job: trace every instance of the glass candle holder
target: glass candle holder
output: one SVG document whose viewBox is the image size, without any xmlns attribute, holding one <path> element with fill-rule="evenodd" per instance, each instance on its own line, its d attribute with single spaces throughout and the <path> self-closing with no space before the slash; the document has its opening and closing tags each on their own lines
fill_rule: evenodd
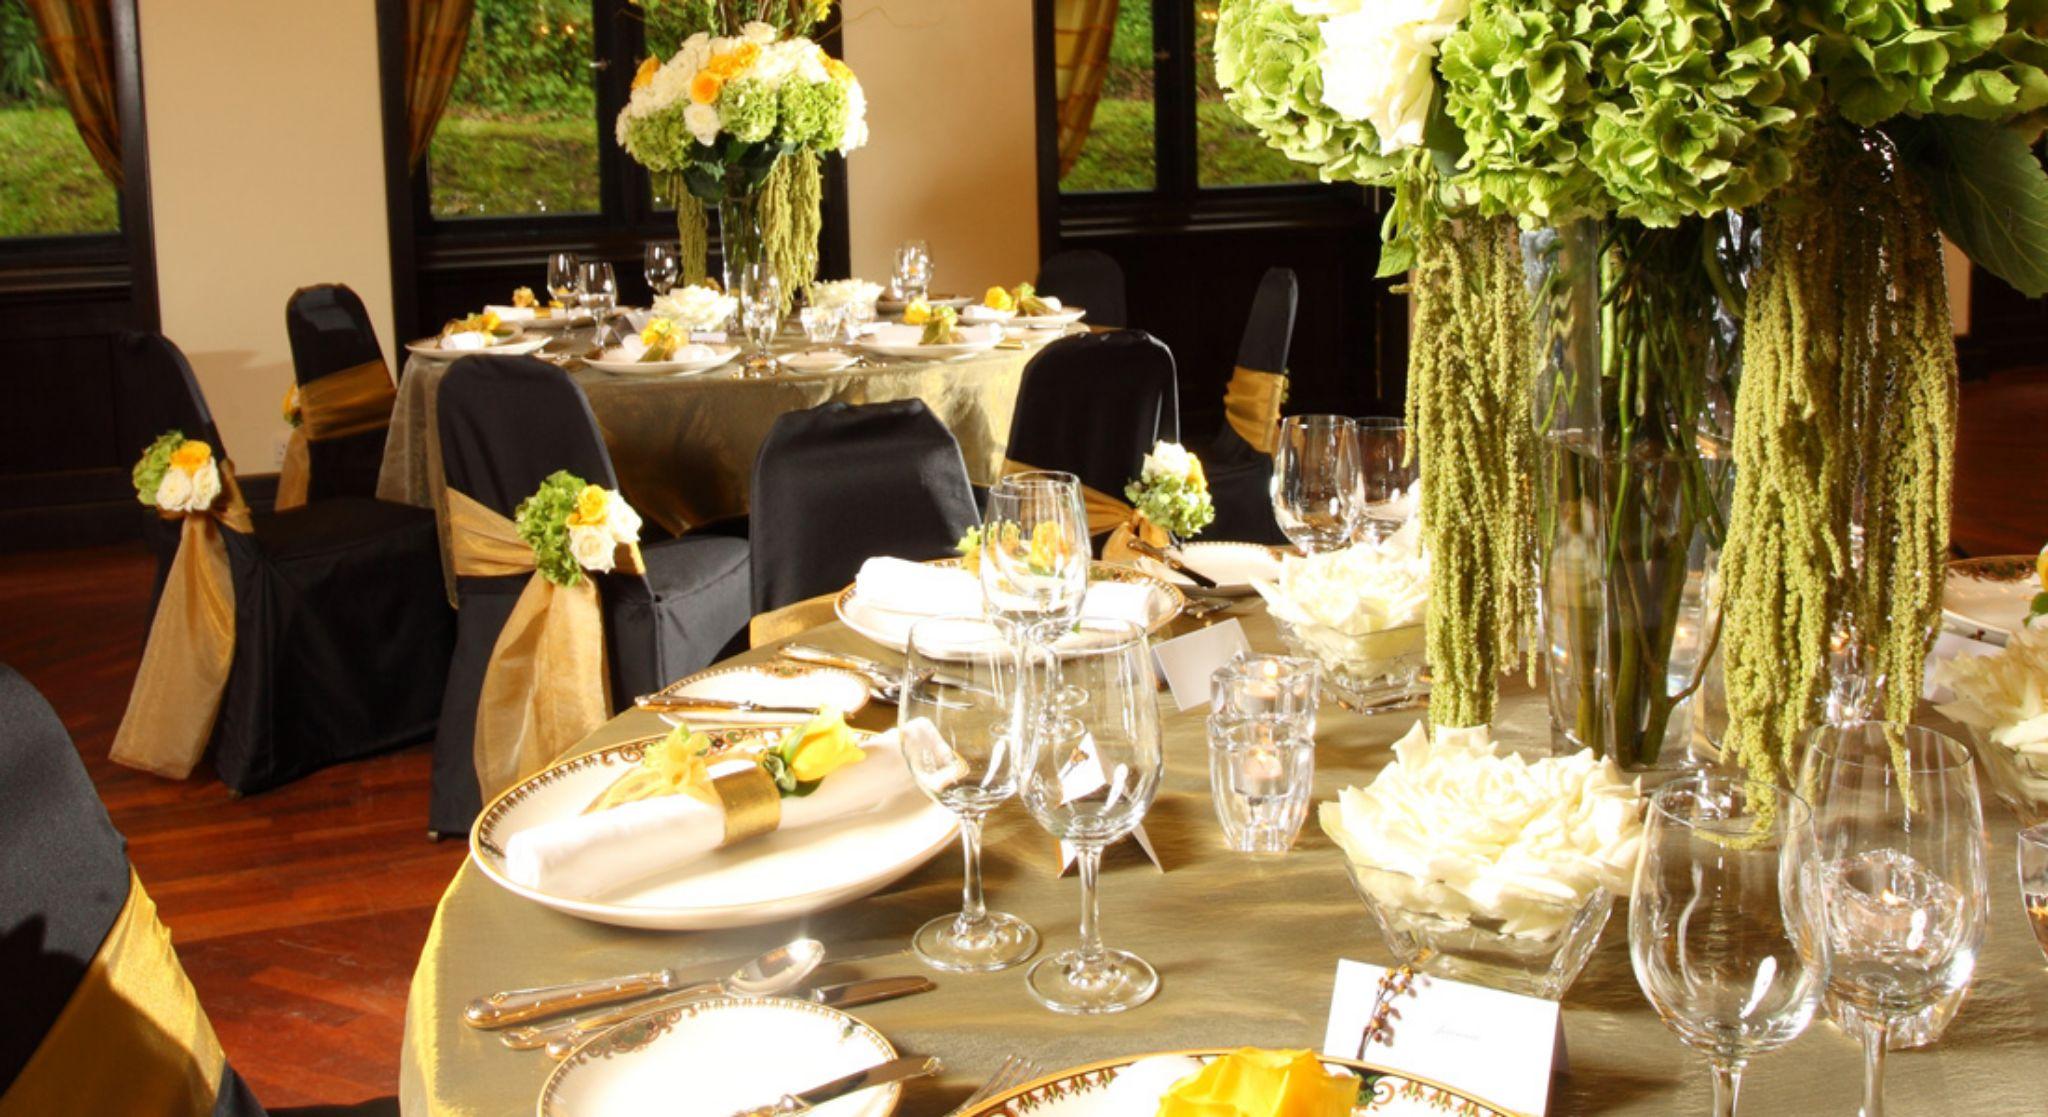
<svg viewBox="0 0 2048 1117">
<path fill-rule="evenodd" d="M 1292 846 L 1304 822 L 1313 787 L 1317 673 L 1313 662 L 1285 657 L 1244 658 L 1217 670 L 1212 677 L 1211 714 L 1208 724 L 1213 799 L 1228 848 L 1250 853 L 1284 853 Z"/>
</svg>

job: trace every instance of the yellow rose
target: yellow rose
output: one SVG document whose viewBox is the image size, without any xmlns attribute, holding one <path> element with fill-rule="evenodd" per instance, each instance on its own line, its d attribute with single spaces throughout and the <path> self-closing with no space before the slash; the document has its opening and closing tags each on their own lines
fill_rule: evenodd
<svg viewBox="0 0 2048 1117">
<path fill-rule="evenodd" d="M 586 809 L 586 813 L 607 809 L 626 803 L 673 795 L 685 795 L 716 807 L 719 801 L 713 788 L 706 759 L 710 746 L 709 738 L 701 733 L 690 733 L 678 726 L 661 740 L 645 749 L 640 763 L 618 778 Z"/>
<path fill-rule="evenodd" d="M 637 91 L 650 85 L 661 65 L 660 58 L 653 56 L 648 56 L 638 67 L 630 86 L 631 90 Z"/>
<path fill-rule="evenodd" d="M 577 526 L 591 526 L 603 524 L 608 514 L 609 500 L 607 491 L 596 484 L 589 484 L 579 494 L 574 508 L 568 519 L 569 524 Z"/>
<path fill-rule="evenodd" d="M 841 83 L 849 82 L 854 79 L 853 71 L 841 60 L 826 56 L 824 63 L 824 67 L 829 76 L 834 80 Z"/>
<path fill-rule="evenodd" d="M 187 473 L 194 473 L 211 462 L 212 452 L 210 445 L 202 441 L 194 440 L 187 440 L 172 453 L 170 460 L 171 465 Z"/>
<path fill-rule="evenodd" d="M 287 390 L 283 400 L 282 407 L 283 418 L 291 425 L 295 427 L 301 424 L 301 406 L 298 386 L 294 385 Z"/>
<path fill-rule="evenodd" d="M 760 46 L 750 42 L 723 53 L 712 56 L 705 66 L 705 70 L 714 74 L 722 81 L 740 76 L 753 67 L 760 54 Z"/>
<path fill-rule="evenodd" d="M 495 332 L 501 326 L 501 321 L 498 315 L 493 311 L 486 311 L 481 315 L 480 324 L 482 332 L 489 333 Z"/>
<path fill-rule="evenodd" d="M 931 318 L 931 308 L 923 299 L 913 300 L 904 310 L 904 323 L 908 325 L 925 325 Z"/>
<path fill-rule="evenodd" d="M 847 727 L 841 714 L 836 709 L 824 708 L 813 721 L 793 731 L 778 747 L 788 765 L 789 773 L 799 782 L 822 780 L 841 768 L 865 760 L 865 754 L 855 742 L 853 731 Z"/>
<path fill-rule="evenodd" d="M 1315 1055 L 1306 1050 L 1278 1051 L 1244 1048 L 1208 1063 L 1201 1071 L 1174 1084 L 1160 1102 L 1156 1117 L 1349 1117 L 1357 1101 L 1361 1080 L 1350 1075 L 1327 1072 Z"/>
<path fill-rule="evenodd" d="M 707 69 L 696 74 L 691 80 L 689 90 L 691 100 L 696 104 L 711 105 L 716 101 L 722 88 L 724 79 Z"/>
<path fill-rule="evenodd" d="M 986 292 L 983 302 L 986 307 L 999 311 L 1014 310 L 1015 302 L 1009 291 L 1000 286 L 992 286 Z"/>
<path fill-rule="evenodd" d="M 1193 455 L 1190 455 L 1187 476 L 1187 482 L 1189 487 L 1197 491 L 1206 491 L 1206 477 L 1204 469 L 1199 459 Z"/>
<path fill-rule="evenodd" d="M 515 289 L 512 295 L 512 306 L 522 308 L 532 308 L 537 306 L 537 300 L 531 288 L 523 286 Z"/>
</svg>

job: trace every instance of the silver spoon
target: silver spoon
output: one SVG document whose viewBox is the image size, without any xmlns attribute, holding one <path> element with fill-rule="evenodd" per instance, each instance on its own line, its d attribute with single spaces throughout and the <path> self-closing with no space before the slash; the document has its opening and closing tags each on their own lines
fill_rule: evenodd
<svg viewBox="0 0 2048 1117">
<path fill-rule="evenodd" d="M 684 986 L 677 982 L 675 972 L 668 969 L 630 976 L 502 992 L 480 999 L 464 1014 L 473 1027 L 497 1027 L 563 1012 L 632 999 L 654 993 L 687 991 L 704 995 L 775 995 L 801 984 L 826 956 L 823 944 L 811 938 L 799 938 L 754 958 L 726 978 Z"/>
</svg>

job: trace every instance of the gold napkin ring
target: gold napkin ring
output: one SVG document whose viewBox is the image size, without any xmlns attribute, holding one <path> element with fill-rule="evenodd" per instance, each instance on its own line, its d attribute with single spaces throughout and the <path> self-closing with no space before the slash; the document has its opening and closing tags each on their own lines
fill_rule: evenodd
<svg viewBox="0 0 2048 1117">
<path fill-rule="evenodd" d="M 760 766 L 751 766 L 721 775 L 712 781 L 712 787 L 724 811 L 722 848 L 773 831 L 779 827 L 781 815 L 781 794 L 773 779 Z"/>
</svg>

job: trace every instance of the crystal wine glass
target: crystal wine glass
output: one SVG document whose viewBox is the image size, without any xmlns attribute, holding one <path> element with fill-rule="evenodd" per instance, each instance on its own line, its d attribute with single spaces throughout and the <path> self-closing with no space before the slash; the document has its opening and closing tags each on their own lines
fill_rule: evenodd
<svg viewBox="0 0 2048 1117">
<path fill-rule="evenodd" d="M 962 911 L 927 922 L 914 934 L 913 949 L 929 966 L 945 971 L 984 972 L 1006 968 L 1026 960 L 1037 948 L 1037 931 L 1016 916 L 986 910 L 981 871 L 982 820 L 1015 792 L 1023 751 L 1022 658 L 1008 623 L 979 617 L 952 616 L 924 619 L 912 626 L 906 647 L 907 665 L 898 705 L 903 751 L 912 775 L 926 795 L 960 818 L 965 864 Z"/>
<path fill-rule="evenodd" d="M 1629 949 L 1637 982 L 1662 1019 L 1686 1045 L 1705 1053 L 1713 1070 L 1715 1117 L 1735 1117 L 1741 1073 L 1749 1059 L 1783 1046 L 1805 1031 L 1820 1003 L 1828 970 L 1827 945 L 1807 867 L 1814 841 L 1809 807 L 1790 791 L 1726 775 L 1699 774 L 1664 785 L 1651 799 L 1629 907 Z"/>
<path fill-rule="evenodd" d="M 1090 556 L 1089 538 L 1078 477 L 1056 471 L 1034 471 L 1005 476 L 990 490 L 983 525 L 980 573 L 988 612 L 1022 624 L 1023 635 L 1047 645 L 1078 617 L 1086 590 Z"/>
<path fill-rule="evenodd" d="M 772 265 L 763 259 L 742 264 L 737 276 L 737 289 L 733 292 L 737 299 L 741 323 L 747 338 L 749 351 L 743 362 L 744 375 L 752 377 L 772 376 L 778 371 L 778 364 L 770 350 L 780 328 L 782 311 L 780 281 Z"/>
<path fill-rule="evenodd" d="M 583 305 L 599 323 L 609 317 L 610 310 L 616 305 L 617 287 L 613 266 L 607 261 L 584 261 L 579 264 L 577 274 L 577 292 Z"/>
<path fill-rule="evenodd" d="M 1143 1004 L 1157 991 L 1158 977 L 1152 967 L 1132 953 L 1105 948 L 1099 935 L 1098 880 L 1103 848 L 1137 828 L 1155 797 L 1163 774 L 1157 694 L 1147 641 L 1141 629 L 1126 621 L 1082 619 L 1059 646 L 1063 675 L 1083 697 L 1077 705 L 1044 706 L 1029 724 L 1030 747 L 1020 793 L 1029 812 L 1042 827 L 1077 851 L 1083 900 L 1078 946 L 1041 959 L 1028 971 L 1027 988 L 1034 998 L 1057 1013 L 1111 1014 Z"/>
<path fill-rule="evenodd" d="M 1306 554 L 1335 550 L 1351 543 L 1361 511 L 1362 486 L 1356 425 L 1350 418 L 1332 415 L 1304 415 L 1287 417 L 1281 424 L 1270 489 L 1278 525 L 1291 541 Z"/>
<path fill-rule="evenodd" d="M 643 261 L 643 273 L 652 293 L 657 297 L 667 295 L 673 287 L 680 274 L 680 264 L 676 246 L 663 242 L 647 244 L 644 250 Z"/>
<path fill-rule="evenodd" d="M 1369 417 L 1354 420 L 1360 456 L 1362 502 L 1360 507 L 1359 536 L 1364 541 L 1379 542 L 1394 534 L 1415 515 L 1416 507 L 1408 495 L 1417 478 L 1418 465 L 1408 454 L 1410 443 L 1405 421 L 1397 418 Z"/>
<path fill-rule="evenodd" d="M 2044 958 L 2048 958 L 2048 822 L 2023 829 L 2017 836 L 2017 864 L 2021 898 L 2025 913 Z"/>
<path fill-rule="evenodd" d="M 579 265 L 579 259 L 574 252 L 553 252 L 548 256 L 546 285 L 552 297 L 567 307 L 577 306 Z"/>
<path fill-rule="evenodd" d="M 1979 792 L 1968 749 L 1953 739 L 1923 727 L 1870 721 L 1816 728 L 1803 757 L 1798 786 L 1812 805 L 1816 843 L 1809 873 L 1818 889 L 1832 961 L 1827 991 L 1861 1035 L 1865 1053 L 1863 1117 L 1882 1117 L 1884 1059 L 1891 1028 L 1969 985 L 1986 930 L 1987 873 Z"/>
<path fill-rule="evenodd" d="M 928 247 L 923 240 L 914 239 L 903 242 L 895 251 L 893 279 L 895 295 L 906 303 L 925 298 L 929 291 L 932 269 L 932 263 Z"/>
</svg>

